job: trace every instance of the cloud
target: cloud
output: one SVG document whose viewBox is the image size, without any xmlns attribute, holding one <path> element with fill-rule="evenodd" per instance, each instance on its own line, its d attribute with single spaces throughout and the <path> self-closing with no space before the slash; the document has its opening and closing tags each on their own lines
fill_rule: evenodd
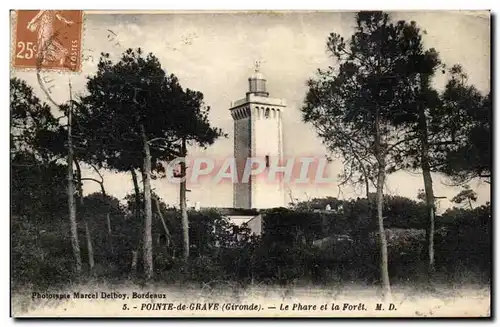
<svg viewBox="0 0 500 327">
<path fill-rule="evenodd" d="M 317 68 L 324 68 L 333 63 L 326 53 L 325 43 L 329 33 L 336 32 L 346 37 L 350 36 L 354 24 L 353 13 L 320 12 L 316 13 L 260 14 L 163 14 L 151 15 L 129 14 L 110 14 L 88 15 L 86 21 L 85 48 L 97 56 L 84 64 L 82 74 L 70 76 L 75 92 L 84 92 L 86 76 L 96 71 L 99 52 L 110 52 L 115 59 L 127 48 L 141 48 L 156 55 L 167 72 L 177 74 L 182 85 L 203 92 L 206 103 L 212 107 L 211 124 L 222 128 L 231 135 L 229 139 L 218 141 L 206 151 L 194 149 L 192 154 L 202 153 L 222 155 L 233 155 L 232 120 L 228 111 L 231 101 L 244 97 L 248 87 L 247 77 L 252 73 L 254 60 L 263 60 L 262 70 L 268 80 L 268 86 L 272 96 L 286 99 L 289 105 L 284 114 L 285 151 L 287 155 L 296 155 L 305 150 L 322 156 L 326 152 L 312 127 L 301 122 L 300 110 L 306 91 L 305 81 L 312 76 Z M 427 47 L 436 47 L 447 64 L 462 63 L 470 76 L 470 81 L 484 91 L 489 90 L 490 63 L 489 21 L 471 14 L 459 15 L 455 13 L 399 12 L 393 14 L 395 19 L 414 20 L 428 32 L 424 39 Z M 212 188 L 210 193 L 202 188 L 194 188 L 189 197 L 192 202 L 199 201 L 205 206 L 232 205 L 231 187 Z M 402 195 L 415 198 L 417 189 L 423 187 L 422 178 L 400 174 L 389 177 L 392 190 L 396 188 Z M 107 186 L 113 194 L 122 197 L 132 189 L 129 175 L 106 173 L 105 177 Z M 68 75 L 53 73 L 55 87 L 51 95 L 55 101 L 61 103 L 68 100 Z M 161 179 L 152 183 L 168 204 L 176 203 L 178 190 Z M 16 72 L 12 74 L 26 80 L 41 98 L 45 99 L 34 73 Z M 308 191 L 310 196 L 337 195 L 338 191 L 311 186 Z M 330 175 L 336 176 L 340 171 L 342 162 L 337 161 L 330 166 Z M 488 188 L 482 188 L 481 200 L 489 200 Z M 113 31 L 119 44 L 111 40 L 109 29 Z M 354 196 L 354 191 L 346 188 L 345 197 Z M 304 197 L 303 191 L 296 191 L 295 197 Z M 93 189 L 90 185 L 86 185 L 86 191 Z M 442 188 L 435 182 L 440 193 Z"/>
</svg>

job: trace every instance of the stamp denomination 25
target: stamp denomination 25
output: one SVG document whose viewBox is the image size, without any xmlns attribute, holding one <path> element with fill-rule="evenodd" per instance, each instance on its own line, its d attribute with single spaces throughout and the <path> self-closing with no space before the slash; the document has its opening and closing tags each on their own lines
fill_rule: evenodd
<svg viewBox="0 0 500 327">
<path fill-rule="evenodd" d="M 42 70 L 46 69 L 51 70 L 68 71 L 77 72 L 81 70 L 82 39 L 83 11 L 77 10 L 18 10 L 16 17 L 15 36 L 14 40 L 15 44 L 15 48 L 12 61 L 14 68 L 32 68 Z"/>
</svg>

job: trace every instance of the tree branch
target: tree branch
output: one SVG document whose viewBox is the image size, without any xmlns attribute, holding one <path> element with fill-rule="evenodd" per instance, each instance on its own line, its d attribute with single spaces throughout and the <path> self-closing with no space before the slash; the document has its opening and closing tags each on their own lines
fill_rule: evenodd
<svg viewBox="0 0 500 327">
<path fill-rule="evenodd" d="M 151 143 L 157 141 L 161 140 L 166 142 L 169 143 L 174 143 L 180 141 L 180 138 L 178 138 L 175 140 L 169 140 L 166 138 L 160 137 L 156 137 L 158 138 L 154 138 L 148 141 L 148 142 L 151 146 Z"/>
<path fill-rule="evenodd" d="M 105 182 L 104 181 L 102 174 L 100 173 L 97 167 L 93 164 L 89 164 L 99 176 L 101 179 L 101 183 Z"/>
<path fill-rule="evenodd" d="M 387 152 L 389 152 L 393 150 L 393 148 L 397 147 L 399 145 L 404 143 L 418 138 L 418 135 L 413 135 L 413 136 L 406 138 L 397 142 L 393 144 L 389 147 L 388 146 Z"/>
<path fill-rule="evenodd" d="M 93 178 L 87 177 L 85 178 L 81 178 L 81 181 L 87 181 L 85 180 L 92 181 L 93 181 L 97 183 L 102 185 L 103 183 L 103 182 Z"/>
</svg>

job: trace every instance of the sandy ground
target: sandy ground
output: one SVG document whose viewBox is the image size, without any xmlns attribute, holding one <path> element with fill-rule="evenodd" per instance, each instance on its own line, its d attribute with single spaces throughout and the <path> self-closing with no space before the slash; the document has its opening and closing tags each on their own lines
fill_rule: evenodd
<svg viewBox="0 0 500 327">
<path fill-rule="evenodd" d="M 113 286 L 96 284 L 76 286 L 64 289 L 33 293 L 37 290 L 26 289 L 12 293 L 12 313 L 14 317 L 180 317 L 490 317 L 490 286 L 484 285 L 437 286 L 434 291 L 424 291 L 411 286 L 393 286 L 391 300 L 383 302 L 380 296 L 380 290 L 377 286 L 347 285 L 327 287 L 286 287 L 252 286 L 246 288 L 222 282 L 214 285 L 192 286 L 162 286 L 142 287 L 130 285 Z M 76 298 L 75 292 L 97 298 Z M 55 299 L 56 294 L 62 294 L 70 299 Z M 382 305 L 377 311 L 377 303 Z M 133 297 L 137 294 L 143 298 Z"/>
</svg>

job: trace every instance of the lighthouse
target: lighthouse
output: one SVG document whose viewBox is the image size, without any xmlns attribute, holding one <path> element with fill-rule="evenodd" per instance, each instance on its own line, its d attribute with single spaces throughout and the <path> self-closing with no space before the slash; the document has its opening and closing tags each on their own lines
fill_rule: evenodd
<svg viewBox="0 0 500 327">
<path fill-rule="evenodd" d="M 274 180 L 267 178 L 269 169 L 281 164 L 283 157 L 283 139 L 282 132 L 283 126 L 282 121 L 287 102 L 283 99 L 270 97 L 266 87 L 267 80 L 260 71 L 260 64 L 256 62 L 255 71 L 248 79 L 248 90 L 244 98 L 231 103 L 230 112 L 234 122 L 234 154 L 238 179 L 233 188 L 233 208 L 262 209 L 285 206 L 285 194 L 282 179 L 278 177 Z M 260 162 L 266 164 L 263 172 L 256 176 L 250 175 L 248 180 L 241 180 L 249 158 L 257 158 Z"/>
</svg>

